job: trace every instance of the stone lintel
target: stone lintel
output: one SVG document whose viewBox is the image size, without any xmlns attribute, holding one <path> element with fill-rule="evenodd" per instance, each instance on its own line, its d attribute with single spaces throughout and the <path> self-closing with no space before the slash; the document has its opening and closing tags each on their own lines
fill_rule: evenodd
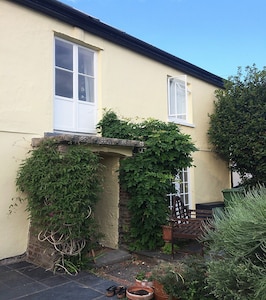
<svg viewBox="0 0 266 300">
<path fill-rule="evenodd" d="M 135 140 L 131 140 L 112 138 L 101 137 L 97 136 L 79 135 L 61 134 L 56 135 L 52 135 L 46 136 L 43 138 L 32 138 L 32 147 L 38 147 L 39 144 L 44 140 L 54 140 L 54 141 L 62 144 L 66 143 L 71 144 L 83 144 L 105 146 L 115 146 L 137 148 L 142 148 L 145 146 L 143 142 Z"/>
</svg>

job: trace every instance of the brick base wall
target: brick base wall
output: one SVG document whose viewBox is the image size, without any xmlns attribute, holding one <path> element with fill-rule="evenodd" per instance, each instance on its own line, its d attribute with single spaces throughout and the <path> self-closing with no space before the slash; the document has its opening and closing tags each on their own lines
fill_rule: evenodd
<svg viewBox="0 0 266 300">
<path fill-rule="evenodd" d="M 29 233 L 29 237 L 27 253 L 27 261 L 28 261 L 36 265 L 42 266 L 46 269 L 52 269 L 56 258 L 56 252 L 52 245 L 48 242 L 46 241 L 42 242 L 38 240 L 38 231 L 31 227 Z"/>
<path fill-rule="evenodd" d="M 27 253 L 26 253 L 28 261 L 36 265 L 42 266 L 46 269 L 52 269 L 54 262 L 56 258 L 56 251 L 50 243 L 46 241 L 42 242 L 38 240 L 38 231 L 31 227 L 29 233 L 29 237 Z M 129 197 L 128 193 L 124 191 L 120 188 L 119 213 L 119 247 L 126 248 L 130 241 L 129 237 L 130 219 L 130 214 L 127 206 L 128 206 Z"/>
<path fill-rule="evenodd" d="M 130 214 L 128 209 L 128 205 L 129 197 L 128 193 L 126 192 L 120 187 L 120 192 L 119 211 L 119 246 L 124 246 L 128 245 L 130 241 L 129 239 L 130 219 Z"/>
</svg>

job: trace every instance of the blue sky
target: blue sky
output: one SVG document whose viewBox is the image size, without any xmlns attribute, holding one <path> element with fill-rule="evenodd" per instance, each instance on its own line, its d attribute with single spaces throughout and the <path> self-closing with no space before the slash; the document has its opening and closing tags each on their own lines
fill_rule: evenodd
<svg viewBox="0 0 266 300">
<path fill-rule="evenodd" d="M 102 22 L 114 27 L 193 64 L 219 76 L 226 78 L 237 73 L 237 68 L 240 66 L 244 68 L 255 63 L 259 70 L 266 66 L 266 0 L 260 0 L 145 0 L 59 0 L 62 2 L 98 19 Z"/>
</svg>

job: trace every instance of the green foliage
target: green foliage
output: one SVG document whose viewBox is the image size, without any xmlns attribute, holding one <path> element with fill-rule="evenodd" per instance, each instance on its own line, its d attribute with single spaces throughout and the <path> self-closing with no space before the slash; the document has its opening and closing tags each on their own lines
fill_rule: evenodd
<svg viewBox="0 0 266 300">
<path fill-rule="evenodd" d="M 152 279 L 157 281 L 162 284 L 165 292 L 169 295 L 177 298 L 178 299 L 194 300 L 217 299 L 211 294 L 207 284 L 207 265 L 203 257 L 196 257 L 190 256 L 185 259 L 181 261 L 169 263 L 166 262 L 158 264 L 152 271 Z"/>
<path fill-rule="evenodd" d="M 205 260 L 202 256 L 201 258 L 191 256 L 185 259 L 183 263 L 185 267 L 183 276 L 184 278 L 184 285 L 182 289 L 179 293 L 180 299 L 192 300 L 196 300 L 215 299 L 213 295 L 211 294 L 207 284 L 207 265 Z"/>
<path fill-rule="evenodd" d="M 232 169 L 240 173 L 245 182 L 245 174 L 252 174 L 252 179 L 249 184 L 254 185 L 259 182 L 263 185 L 266 181 L 266 67 L 260 72 L 254 65 L 251 67 L 247 67 L 244 75 L 241 68 L 238 69 L 238 74 L 225 82 L 225 90 L 216 90 L 216 99 L 214 112 L 210 117 L 210 122 L 209 137 L 217 152 L 226 160 L 232 162 Z"/>
<path fill-rule="evenodd" d="M 146 272 L 145 271 L 141 271 L 139 272 L 138 272 L 135 278 L 140 281 L 144 280 L 145 278 L 146 280 Z"/>
<path fill-rule="evenodd" d="M 134 139 L 132 133 L 132 127 L 130 122 L 125 120 L 119 120 L 116 114 L 110 110 L 106 111 L 103 119 L 98 123 L 97 128 L 100 129 L 101 133 L 103 137 L 107 137 L 123 139 Z"/>
<path fill-rule="evenodd" d="M 203 238 L 204 241 L 209 243 L 210 251 L 213 257 L 208 264 L 208 276 L 207 281 L 210 288 L 217 299 L 255 299 L 260 300 L 265 299 L 266 289 L 265 281 L 266 275 L 266 189 L 262 186 L 260 189 L 247 192 L 245 198 L 235 199 L 234 201 L 224 214 L 220 214 L 215 217 L 213 224 L 213 229 L 207 229 L 206 233 Z"/>
<path fill-rule="evenodd" d="M 176 174 L 178 170 L 192 165 L 192 158 L 191 153 L 197 149 L 191 141 L 190 136 L 180 133 L 179 129 L 175 123 L 167 123 L 157 120 L 151 119 L 138 123 L 134 123 L 129 121 L 119 120 L 116 114 L 111 111 L 107 111 L 98 126 L 103 136 L 107 137 L 138 140 L 145 142 L 145 151 L 140 153 L 136 152 L 133 157 L 127 158 L 121 161 L 120 170 L 120 182 L 122 186 L 130 195 L 129 208 L 131 215 L 131 225 L 130 230 L 133 249 L 154 249 L 159 246 L 162 246 L 162 234 L 161 225 L 165 224 L 168 210 L 168 204 L 166 200 L 166 194 L 171 191 L 173 178 Z"/>
<path fill-rule="evenodd" d="M 65 145 L 65 148 L 52 141 L 45 141 L 35 150 L 31 151 L 31 156 L 22 163 L 18 172 L 16 183 L 19 190 L 25 193 L 27 201 L 27 209 L 30 215 L 31 223 L 33 227 L 40 230 L 39 237 L 40 240 L 46 240 L 52 243 L 61 255 L 72 256 L 81 255 L 82 250 L 87 250 L 92 247 L 92 243 L 96 241 L 99 235 L 95 221 L 92 213 L 98 198 L 99 191 L 101 190 L 101 182 L 99 178 L 99 171 L 101 167 L 98 156 L 90 151 L 87 146 L 75 145 Z"/>
<path fill-rule="evenodd" d="M 153 280 L 158 282 L 163 285 L 163 289 L 167 294 L 172 296 L 179 297 L 184 286 L 185 282 L 183 277 L 185 270 L 185 266 L 180 262 L 170 263 L 165 262 L 158 264 L 152 271 L 152 273 L 151 277 Z"/>
<path fill-rule="evenodd" d="M 164 246 L 161 248 L 161 251 L 165 254 L 171 255 L 172 254 L 172 244 L 169 242 L 165 242 Z M 173 246 L 174 247 L 174 251 L 177 251 L 179 248 L 179 246 L 175 244 Z"/>
<path fill-rule="evenodd" d="M 209 264 L 209 268 L 208 285 L 213 288 L 213 292 L 214 296 L 218 299 L 233 300 L 231 299 L 240 300 L 250 300 L 252 299 L 261 300 L 265 299 L 265 285 L 258 288 L 257 290 L 257 284 L 261 283 L 265 284 L 265 272 L 261 274 L 261 269 L 247 260 L 229 259 L 225 259 L 223 260 L 217 260 L 219 261 L 212 260 Z"/>
</svg>

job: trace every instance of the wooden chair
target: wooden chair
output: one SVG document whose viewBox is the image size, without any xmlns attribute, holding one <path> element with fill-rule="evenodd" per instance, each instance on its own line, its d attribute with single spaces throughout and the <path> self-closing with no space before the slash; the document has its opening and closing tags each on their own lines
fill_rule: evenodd
<svg viewBox="0 0 266 300">
<path fill-rule="evenodd" d="M 177 239 L 187 239 L 198 240 L 203 232 L 203 223 L 209 224 L 208 222 L 213 216 L 211 210 L 197 210 L 199 209 L 192 210 L 185 207 L 179 196 L 174 196 L 171 211 L 171 216 L 169 222 L 172 228 L 172 241 L 171 239 L 172 247 L 172 255 L 174 258 L 174 244 Z M 203 256 L 203 246 L 202 244 L 201 253 Z"/>
</svg>

